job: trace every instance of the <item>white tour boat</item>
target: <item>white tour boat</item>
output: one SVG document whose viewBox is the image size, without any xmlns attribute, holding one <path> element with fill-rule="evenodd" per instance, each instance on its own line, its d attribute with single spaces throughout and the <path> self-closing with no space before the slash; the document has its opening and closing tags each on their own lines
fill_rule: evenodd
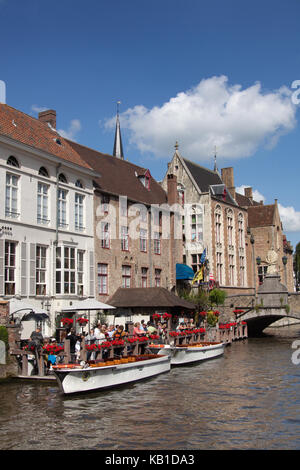
<svg viewBox="0 0 300 470">
<path fill-rule="evenodd" d="M 113 360 L 113 359 L 93 364 L 84 363 L 81 365 L 73 364 L 53 366 L 53 372 L 58 382 L 61 391 L 65 394 L 69 394 L 81 392 L 85 392 L 112 387 L 148 378 L 163 373 L 170 371 L 170 357 L 166 355 L 154 354 L 135 356 Z"/>
<path fill-rule="evenodd" d="M 171 358 L 171 366 L 176 365 L 183 365 L 196 362 L 215 358 L 221 356 L 224 352 L 225 344 L 221 342 L 199 342 L 194 344 L 186 345 L 181 346 L 181 345 L 176 346 L 159 344 L 161 345 L 150 344 L 149 347 L 151 351 L 156 352 L 160 355 L 165 355 Z"/>
</svg>

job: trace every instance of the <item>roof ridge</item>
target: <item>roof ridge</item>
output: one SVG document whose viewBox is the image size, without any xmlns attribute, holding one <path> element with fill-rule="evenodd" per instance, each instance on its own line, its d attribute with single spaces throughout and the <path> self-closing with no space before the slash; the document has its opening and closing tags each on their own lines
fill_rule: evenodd
<svg viewBox="0 0 300 470">
<path fill-rule="evenodd" d="M 82 147 L 86 148 L 86 149 L 96 153 L 98 153 L 106 157 L 109 157 L 113 159 L 116 159 L 121 162 L 126 164 L 135 166 L 138 168 L 145 170 L 149 170 L 150 172 L 149 168 L 143 167 L 134 163 L 128 161 L 124 159 L 117 158 L 110 154 L 101 152 L 100 150 L 93 149 L 93 148 L 82 144 L 75 141 L 71 141 L 70 139 L 64 139 L 72 145 L 73 143 Z"/>
<path fill-rule="evenodd" d="M 63 136 L 61 136 L 57 130 L 57 129 L 51 127 L 50 128 L 46 122 L 42 121 L 38 118 L 18 109 L 15 108 L 9 105 L 4 103 L 0 103 L 1 106 L 3 106 L 7 107 L 16 112 L 19 113 L 23 114 L 29 118 L 34 120 L 40 124 L 51 130 L 59 135 L 66 140 Z"/>
</svg>

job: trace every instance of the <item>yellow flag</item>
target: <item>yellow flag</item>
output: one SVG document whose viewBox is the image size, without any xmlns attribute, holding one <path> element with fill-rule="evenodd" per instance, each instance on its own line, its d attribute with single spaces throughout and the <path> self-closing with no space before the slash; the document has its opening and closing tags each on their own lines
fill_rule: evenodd
<svg viewBox="0 0 300 470">
<path fill-rule="evenodd" d="M 198 282 L 202 280 L 203 280 L 203 268 L 202 268 L 196 272 L 192 281 L 192 285 L 196 282 Z"/>
</svg>

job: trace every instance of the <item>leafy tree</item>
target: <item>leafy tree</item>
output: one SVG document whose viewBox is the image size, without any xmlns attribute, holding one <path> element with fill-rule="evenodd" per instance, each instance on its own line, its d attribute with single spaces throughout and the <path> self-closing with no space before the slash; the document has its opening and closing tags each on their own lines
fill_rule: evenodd
<svg viewBox="0 0 300 470">
<path fill-rule="evenodd" d="M 300 241 L 296 246 L 295 252 L 294 254 L 293 265 L 295 276 L 296 284 L 298 285 L 300 282 Z"/>
</svg>

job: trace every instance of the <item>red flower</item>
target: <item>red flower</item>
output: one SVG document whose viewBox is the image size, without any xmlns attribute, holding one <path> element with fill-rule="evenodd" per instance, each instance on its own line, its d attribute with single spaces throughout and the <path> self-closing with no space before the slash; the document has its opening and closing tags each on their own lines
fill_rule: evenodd
<svg viewBox="0 0 300 470">
<path fill-rule="evenodd" d="M 77 321 L 80 325 L 84 325 L 88 323 L 88 319 L 86 318 L 78 318 Z"/>
<path fill-rule="evenodd" d="M 164 313 L 163 315 L 163 319 L 167 319 L 172 317 L 172 315 L 167 313 Z"/>
<path fill-rule="evenodd" d="M 200 314 L 201 317 L 205 317 L 207 314 L 207 312 L 205 311 L 201 311 Z"/>
<path fill-rule="evenodd" d="M 62 325 L 69 325 L 73 324 L 73 319 L 71 318 L 64 318 L 60 321 L 64 324 Z"/>
</svg>

